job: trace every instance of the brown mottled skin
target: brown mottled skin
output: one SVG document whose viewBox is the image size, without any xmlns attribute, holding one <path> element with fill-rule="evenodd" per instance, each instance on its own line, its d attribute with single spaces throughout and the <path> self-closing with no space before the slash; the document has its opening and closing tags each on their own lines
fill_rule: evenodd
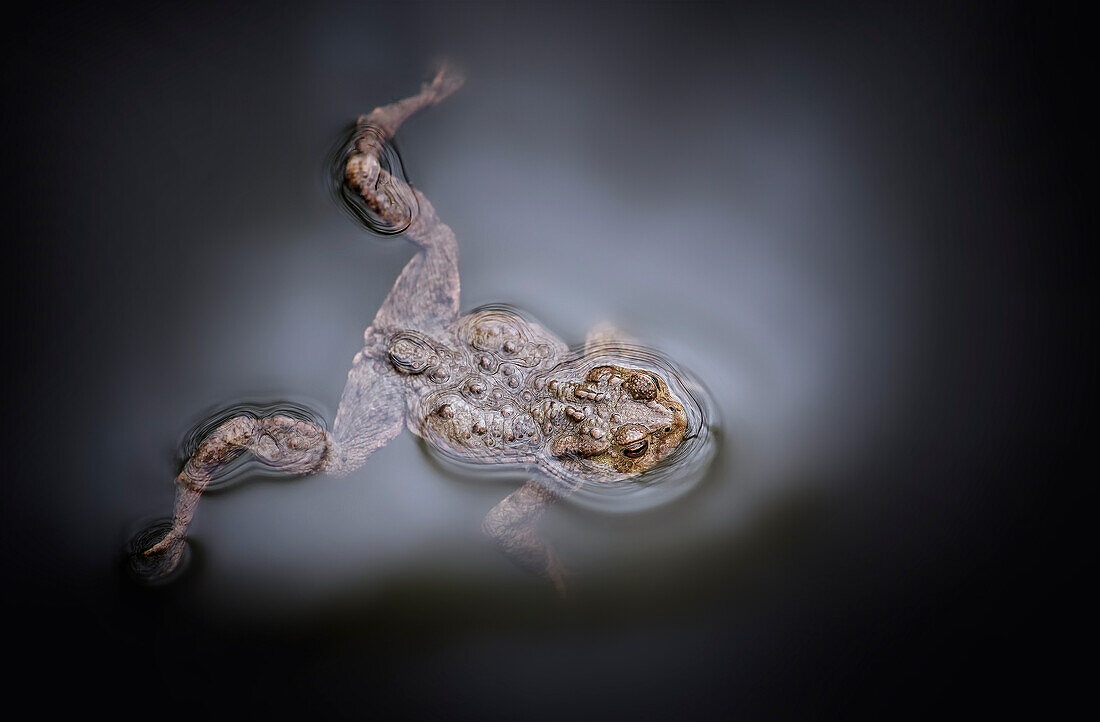
<svg viewBox="0 0 1100 722">
<path fill-rule="evenodd" d="M 146 555 L 160 555 L 166 573 L 178 564 L 197 501 L 204 488 L 231 459 L 247 451 L 271 468 L 299 475 L 322 471 L 344 476 L 361 466 L 370 454 L 399 434 L 403 426 L 447 456 L 472 464 L 521 464 L 540 473 L 489 511 L 482 529 L 517 564 L 549 579 L 564 593 L 564 568 L 534 530 L 538 519 L 549 504 L 583 482 L 630 478 L 654 466 L 680 443 L 686 431 L 686 413 L 663 379 L 650 371 L 600 363 L 570 351 L 565 343 L 538 325 L 508 310 L 488 308 L 459 317 L 459 280 L 456 238 L 421 192 L 388 173 L 379 162 L 382 146 L 411 114 L 446 97 L 462 85 L 462 78 L 444 68 L 419 94 L 372 111 L 358 120 L 353 150 L 347 155 L 345 182 L 379 221 L 399 229 L 417 249 L 365 333 L 364 348 L 355 355 L 331 432 L 313 423 L 279 415 L 262 418 L 241 415 L 223 423 L 206 437 L 180 472 L 173 527 Z M 590 333 L 585 350 L 617 336 L 607 328 Z"/>
</svg>

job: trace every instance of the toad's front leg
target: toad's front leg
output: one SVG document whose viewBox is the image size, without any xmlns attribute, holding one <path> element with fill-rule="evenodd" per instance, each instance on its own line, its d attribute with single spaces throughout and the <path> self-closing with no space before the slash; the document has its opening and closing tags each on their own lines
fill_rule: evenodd
<svg viewBox="0 0 1100 722">
<path fill-rule="evenodd" d="M 549 506 L 561 497 L 538 481 L 532 480 L 497 504 L 486 516 L 482 525 L 483 532 L 515 563 L 522 568 L 552 582 L 560 595 L 564 597 L 566 592 L 565 582 L 568 572 L 559 561 L 552 547 L 540 537 L 537 531 L 538 521 Z"/>
</svg>

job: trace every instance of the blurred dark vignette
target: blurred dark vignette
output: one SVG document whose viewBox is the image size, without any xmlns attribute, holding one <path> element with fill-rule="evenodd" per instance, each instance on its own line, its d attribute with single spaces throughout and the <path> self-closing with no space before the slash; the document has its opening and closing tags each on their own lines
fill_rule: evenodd
<svg viewBox="0 0 1100 722">
<path fill-rule="evenodd" d="M 1082 300 L 1083 205 L 1080 77 L 1085 61 L 1084 19 L 1074 6 L 936 3 L 918 5 L 317 3 L 208 9 L 149 3 L 113 10 L 53 6 L 10 18 L 4 33 L 9 243 L 9 353 L 19 368 L 5 414 L 9 452 L 0 533 L 15 685 L 48 682 L 44 707 L 166 717 L 217 714 L 475 718 L 772 718 L 1046 709 L 1059 698 L 1044 676 L 1072 622 L 1063 607 L 1070 592 L 1048 533 L 1057 500 L 1076 498 L 1069 406 L 1084 394 L 1069 362 L 1070 313 Z M 410 251 L 357 230 L 331 202 L 321 168 L 335 136 L 359 113 L 414 90 L 447 57 L 466 70 L 469 86 L 398 136 L 408 171 L 459 236 L 465 307 L 512 300 L 573 342 L 606 313 L 692 368 L 719 397 L 724 447 L 704 485 L 669 509 L 616 519 L 565 509 L 547 522 L 565 558 L 580 568 L 568 602 L 510 571 L 476 536 L 478 517 L 511 487 L 451 480 L 406 436 L 350 480 L 260 481 L 201 505 L 193 533 L 196 573 L 152 591 L 126 584 L 117 557 L 133 528 L 170 510 L 173 444 L 203 408 L 282 391 L 317 401 L 330 416 L 361 333 Z"/>
</svg>

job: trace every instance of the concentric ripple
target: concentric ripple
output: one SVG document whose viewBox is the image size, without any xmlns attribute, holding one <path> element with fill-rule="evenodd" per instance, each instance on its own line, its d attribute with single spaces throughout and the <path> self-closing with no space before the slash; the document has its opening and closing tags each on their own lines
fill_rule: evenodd
<svg viewBox="0 0 1100 722">
<path fill-rule="evenodd" d="M 339 203 L 352 217 L 374 233 L 385 236 L 397 235 L 405 231 L 416 217 L 419 210 L 417 199 L 412 190 L 399 153 L 392 140 L 387 140 L 377 127 L 355 124 L 348 128 L 329 155 L 328 174 L 332 193 Z M 349 161 L 356 157 L 364 161 L 357 165 L 354 181 L 358 188 L 352 186 L 349 174 Z M 365 197 L 372 199 L 369 204 Z"/>
<path fill-rule="evenodd" d="M 674 450 L 652 468 L 636 476 L 621 477 L 582 465 L 569 469 L 550 464 L 543 466 L 566 490 L 573 501 L 583 506 L 606 512 L 628 513 L 659 506 L 685 494 L 702 479 L 717 450 L 715 431 L 719 424 L 716 408 L 708 391 L 687 369 L 675 363 L 654 348 L 609 341 L 574 349 L 574 354 L 549 373 L 560 379 L 565 373 L 582 380 L 592 368 L 611 365 L 655 372 L 668 386 L 673 396 L 681 403 L 687 416 L 687 428 L 682 440 Z"/>
<path fill-rule="evenodd" d="M 496 471 L 522 472 L 546 483 L 555 493 L 585 507 L 613 513 L 628 513 L 661 505 L 691 490 L 703 477 L 716 452 L 718 418 L 710 393 L 690 372 L 655 349 L 619 342 L 590 343 L 568 349 L 533 319 L 511 306 L 493 305 L 469 313 L 456 333 L 459 346 L 470 349 L 464 372 L 423 397 L 419 408 L 424 420 L 421 435 L 433 455 L 465 472 L 483 477 Z M 640 433 L 646 424 L 645 405 L 652 406 L 655 419 L 670 411 L 669 399 L 682 406 L 685 424 L 679 442 L 651 465 L 635 469 L 615 454 L 632 459 L 642 457 L 672 431 L 653 431 L 629 451 L 619 441 L 611 448 L 610 440 Z M 649 373 L 665 383 L 667 392 L 654 379 L 648 400 L 640 393 L 631 401 L 609 386 L 608 376 L 625 376 L 631 385 Z"/>
<path fill-rule="evenodd" d="M 157 586 L 169 584 L 183 574 L 191 561 L 192 553 L 189 543 L 184 539 L 163 552 L 146 555 L 146 551 L 162 540 L 172 527 L 172 519 L 163 517 L 152 522 L 138 532 L 128 541 L 124 554 L 124 568 L 129 577 L 141 584 L 149 586 Z"/>
<path fill-rule="evenodd" d="M 326 429 L 327 424 L 322 414 L 311 406 L 302 402 L 280 400 L 272 402 L 241 402 L 209 411 L 184 434 L 177 447 L 177 464 L 180 471 L 207 437 L 216 429 L 230 419 L 241 416 L 250 416 L 257 419 L 282 415 L 311 423 Z M 254 454 L 242 454 L 218 469 L 216 474 L 205 486 L 204 491 L 219 490 L 234 485 L 248 475 L 270 468 Z"/>
</svg>

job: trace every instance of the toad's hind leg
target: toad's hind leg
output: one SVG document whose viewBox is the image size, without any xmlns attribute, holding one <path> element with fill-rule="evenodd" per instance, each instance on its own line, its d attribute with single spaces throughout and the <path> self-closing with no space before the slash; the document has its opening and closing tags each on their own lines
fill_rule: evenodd
<svg viewBox="0 0 1100 722">
<path fill-rule="evenodd" d="M 375 110 L 358 119 L 353 152 L 348 156 L 345 168 L 345 184 L 362 199 L 373 214 L 394 227 L 406 227 L 402 235 L 419 249 L 405 267 L 371 323 L 374 329 L 407 328 L 423 329 L 447 325 L 458 316 L 460 287 L 457 263 L 457 245 L 453 231 L 439 219 L 433 206 L 421 192 L 408 186 L 404 180 L 390 174 L 380 163 L 384 143 L 392 138 L 402 123 L 411 115 L 421 109 L 439 102 L 462 85 L 462 77 L 444 67 L 430 85 L 426 84 L 418 94 Z"/>
<path fill-rule="evenodd" d="M 245 452 L 250 452 L 268 468 L 294 475 L 310 474 L 324 468 L 336 444 L 323 427 L 311 422 L 280 415 L 263 418 L 241 415 L 225 421 L 206 437 L 185 464 L 177 479 L 177 491 L 172 526 L 159 542 L 144 552 L 146 556 L 160 556 L 158 574 L 165 574 L 173 570 L 179 562 L 185 546 L 185 535 L 203 491 L 226 470 L 228 464 Z"/>
<path fill-rule="evenodd" d="M 348 374 L 348 379 L 342 394 L 333 429 L 330 450 L 326 459 L 325 471 L 336 476 L 344 476 L 361 466 L 371 454 L 397 436 L 405 426 L 406 412 L 404 388 L 397 373 L 387 360 L 370 355 L 366 349 L 357 356 Z"/>
<path fill-rule="evenodd" d="M 402 388 L 396 373 L 381 361 L 360 354 L 350 370 L 332 432 L 315 423 L 281 415 L 258 418 L 247 415 L 236 416 L 222 423 L 201 442 L 176 479 L 177 491 L 171 528 L 159 542 L 144 552 L 145 557 L 156 557 L 153 576 L 162 577 L 174 570 L 180 562 L 186 543 L 186 532 L 194 516 L 200 497 L 209 485 L 225 472 L 229 463 L 244 453 L 250 453 L 268 470 L 299 476 L 322 472 L 343 476 L 360 467 L 372 453 L 398 435 L 404 426 L 405 414 Z"/>
</svg>

